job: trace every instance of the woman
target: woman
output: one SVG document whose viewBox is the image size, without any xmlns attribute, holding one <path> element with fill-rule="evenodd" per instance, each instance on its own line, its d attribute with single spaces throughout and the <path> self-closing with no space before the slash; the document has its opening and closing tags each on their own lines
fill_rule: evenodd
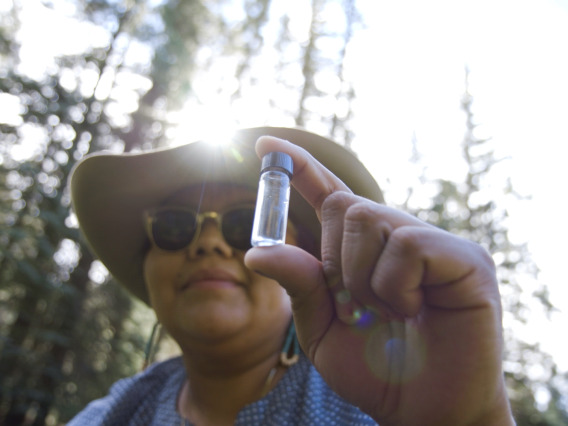
<svg viewBox="0 0 568 426">
<path fill-rule="evenodd" d="M 383 205 L 380 190 L 368 172 L 349 152 L 322 137 L 296 129 L 260 128 L 238 131 L 229 145 L 215 148 L 204 142 L 139 155 L 93 156 L 83 161 L 74 172 L 71 184 L 73 203 L 81 228 L 94 251 L 118 281 L 155 310 L 158 319 L 181 347 L 183 357 L 152 366 L 140 375 L 118 382 L 106 398 L 90 404 L 71 424 L 180 424 L 213 425 L 238 424 L 396 424 L 407 425 L 512 424 L 500 363 L 502 346 L 499 296 L 492 259 L 477 246 Z M 261 156 L 274 151 L 289 153 L 294 162 L 293 191 L 286 245 L 247 249 Z M 294 323 L 303 352 L 294 357 Z"/>
</svg>

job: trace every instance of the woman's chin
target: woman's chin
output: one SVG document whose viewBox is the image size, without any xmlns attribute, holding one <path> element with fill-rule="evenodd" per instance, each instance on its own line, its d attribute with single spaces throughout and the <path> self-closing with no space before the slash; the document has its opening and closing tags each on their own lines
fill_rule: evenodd
<svg viewBox="0 0 568 426">
<path fill-rule="evenodd" d="M 228 306 L 225 304 L 212 302 L 204 304 L 185 311 L 175 326 L 177 333 L 188 338 L 200 338 L 206 341 L 219 341 L 219 339 L 228 338 L 234 336 L 247 328 L 247 315 L 245 311 L 235 306 Z"/>
</svg>

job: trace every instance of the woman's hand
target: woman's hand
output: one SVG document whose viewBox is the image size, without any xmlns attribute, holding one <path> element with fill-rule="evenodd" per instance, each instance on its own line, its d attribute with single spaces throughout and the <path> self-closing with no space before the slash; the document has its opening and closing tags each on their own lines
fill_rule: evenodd
<svg viewBox="0 0 568 426">
<path fill-rule="evenodd" d="M 507 399 L 501 365 L 502 344 L 500 299 L 493 262 L 487 253 L 477 245 L 424 223 L 409 215 L 354 195 L 340 180 L 304 150 L 285 141 L 265 136 L 256 143 L 259 156 L 271 151 L 281 151 L 290 154 L 294 161 L 294 186 L 313 207 L 322 223 L 322 261 L 295 246 L 279 246 L 250 249 L 245 258 L 247 266 L 279 281 L 291 296 L 296 327 L 303 350 L 332 389 L 384 425 L 456 425 L 467 424 L 500 425 L 513 424 Z"/>
</svg>

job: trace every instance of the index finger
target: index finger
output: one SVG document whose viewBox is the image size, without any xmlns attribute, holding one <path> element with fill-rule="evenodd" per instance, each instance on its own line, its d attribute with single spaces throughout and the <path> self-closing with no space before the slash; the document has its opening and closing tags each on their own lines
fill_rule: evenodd
<svg viewBox="0 0 568 426">
<path fill-rule="evenodd" d="M 260 158 L 270 152 L 283 152 L 289 154 L 293 159 L 294 167 L 292 183 L 297 190 L 316 211 L 318 217 L 320 217 L 321 207 L 325 199 L 331 194 L 335 192 L 340 191 L 352 193 L 348 186 L 313 157 L 310 153 L 301 147 L 285 140 L 269 136 L 262 136 L 257 140 L 256 147 L 256 151 Z"/>
</svg>

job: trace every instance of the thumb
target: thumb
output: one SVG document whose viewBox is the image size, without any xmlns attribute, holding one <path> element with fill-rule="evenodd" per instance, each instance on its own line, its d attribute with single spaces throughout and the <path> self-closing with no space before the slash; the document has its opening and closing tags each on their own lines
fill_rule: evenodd
<svg viewBox="0 0 568 426">
<path fill-rule="evenodd" d="M 330 325 L 334 316 L 334 307 L 332 297 L 326 284 L 321 263 L 318 259 L 298 247 L 289 245 L 280 245 L 267 247 L 256 247 L 249 250 L 244 257 L 245 264 L 248 268 L 277 281 L 287 292 L 291 298 L 295 323 L 299 339 L 305 351 L 315 347 Z"/>
</svg>

